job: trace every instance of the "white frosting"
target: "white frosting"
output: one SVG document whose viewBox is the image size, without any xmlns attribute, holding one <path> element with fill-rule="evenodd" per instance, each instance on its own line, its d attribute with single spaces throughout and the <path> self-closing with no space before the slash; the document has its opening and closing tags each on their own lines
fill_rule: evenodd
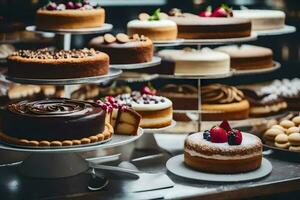
<svg viewBox="0 0 300 200">
<path fill-rule="evenodd" d="M 168 27 L 175 27 L 177 26 L 175 22 L 172 21 L 167 19 L 162 19 L 164 20 L 156 20 L 152 21 L 144 20 L 146 21 L 137 20 L 133 20 L 129 22 L 128 21 L 127 27 L 130 28 L 151 28 Z"/>
</svg>

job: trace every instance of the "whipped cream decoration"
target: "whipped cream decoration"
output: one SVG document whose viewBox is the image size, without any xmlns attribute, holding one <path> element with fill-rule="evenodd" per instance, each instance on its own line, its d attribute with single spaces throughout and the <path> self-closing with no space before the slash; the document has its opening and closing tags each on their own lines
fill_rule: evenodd
<svg viewBox="0 0 300 200">
<path fill-rule="evenodd" d="M 211 103 L 209 104 L 216 103 L 228 103 L 239 102 L 243 100 L 244 100 L 244 96 L 243 92 L 234 87 L 230 86 L 223 85 L 219 84 L 214 84 L 206 86 L 205 86 L 201 88 L 202 101 L 205 103 Z"/>
<path fill-rule="evenodd" d="M 233 16 L 239 18 L 272 18 L 285 17 L 285 13 L 281 11 L 277 10 L 262 10 L 249 9 L 245 10 L 233 10 Z"/>
</svg>

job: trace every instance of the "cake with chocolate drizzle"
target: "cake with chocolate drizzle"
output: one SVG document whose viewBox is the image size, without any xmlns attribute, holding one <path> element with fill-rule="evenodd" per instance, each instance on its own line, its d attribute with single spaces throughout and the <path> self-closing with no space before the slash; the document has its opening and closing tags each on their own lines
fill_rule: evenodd
<svg viewBox="0 0 300 200">
<path fill-rule="evenodd" d="M 106 53 L 109 55 L 111 64 L 129 64 L 149 62 L 152 60 L 153 54 L 153 45 L 152 41 L 148 38 L 142 35 L 135 34 L 130 37 L 127 34 L 120 33 L 115 36 L 110 34 L 105 34 L 104 36 L 100 36 L 92 39 L 89 43 L 90 47 Z"/>
<path fill-rule="evenodd" d="M 8 75 L 14 77 L 20 78 L 43 79 L 58 79 L 77 78 L 97 76 L 104 75 L 108 73 L 109 63 L 109 57 L 107 54 L 97 51 L 93 49 L 88 49 L 84 49 L 76 50 L 65 50 L 55 51 L 47 49 L 31 50 L 20 50 L 14 53 L 8 57 Z"/>
</svg>

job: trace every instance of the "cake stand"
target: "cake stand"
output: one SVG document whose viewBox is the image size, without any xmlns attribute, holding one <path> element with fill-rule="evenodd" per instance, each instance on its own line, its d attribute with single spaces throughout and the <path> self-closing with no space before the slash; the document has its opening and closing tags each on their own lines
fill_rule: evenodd
<svg viewBox="0 0 300 200">
<path fill-rule="evenodd" d="M 18 146 L 10 145 L 4 143 L 0 143 L 0 149 L 12 151 L 17 152 L 31 153 L 32 154 L 17 166 L 19 170 L 23 175 L 31 177 L 42 178 L 57 178 L 73 176 L 86 171 L 90 168 L 89 163 L 77 153 L 90 151 L 94 150 L 103 149 L 124 145 L 132 142 L 140 138 L 143 134 L 143 129 L 139 128 L 137 136 L 112 135 L 112 139 L 104 143 L 98 144 L 92 144 L 77 146 L 70 147 L 52 148 L 40 148 L 32 147 L 34 148 Z"/>
<path fill-rule="evenodd" d="M 157 41 L 153 41 L 154 46 L 157 47 L 166 47 L 179 46 L 183 44 L 185 40 L 186 39 L 182 39 L 178 38 L 175 40 L 165 40 Z"/>
<path fill-rule="evenodd" d="M 161 58 L 156 56 L 154 56 L 150 62 L 141 63 L 127 64 L 111 64 L 110 67 L 117 69 L 128 70 L 139 69 L 155 66 L 160 64 L 161 62 Z"/>
<path fill-rule="evenodd" d="M 288 34 L 296 32 L 296 27 L 288 25 L 285 25 L 282 29 L 268 30 L 254 31 L 257 35 L 258 36 L 273 36 L 277 35 Z"/>
</svg>

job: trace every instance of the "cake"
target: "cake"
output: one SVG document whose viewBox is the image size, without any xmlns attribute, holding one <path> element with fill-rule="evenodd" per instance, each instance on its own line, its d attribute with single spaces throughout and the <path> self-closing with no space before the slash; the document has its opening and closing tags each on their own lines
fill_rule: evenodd
<svg viewBox="0 0 300 200">
<path fill-rule="evenodd" d="M 273 63 L 273 54 L 272 50 L 268 48 L 251 45 L 243 45 L 239 46 L 235 45 L 232 45 L 228 46 L 224 46 L 216 48 L 215 50 L 226 53 L 230 56 L 230 62 L 231 68 L 233 68 L 239 70 L 247 70 L 258 69 L 271 68 L 274 66 Z"/>
<path fill-rule="evenodd" d="M 29 146 L 67 146 L 85 144 L 101 141 L 109 138 L 112 136 L 113 130 L 110 124 L 105 123 L 106 112 L 98 105 L 94 103 L 65 99 L 48 99 L 50 100 L 30 101 L 24 101 L 14 104 L 9 104 L 6 108 L 3 115 L 2 125 L 3 133 L 1 133 L 1 140 L 7 143 Z"/>
<path fill-rule="evenodd" d="M 187 137 L 185 141 L 184 154 L 184 161 L 187 166 L 199 171 L 220 174 L 229 174 L 249 172 L 257 169 L 261 166 L 262 158 L 262 145 L 261 141 L 257 136 L 234 129 L 231 129 L 230 126 L 223 128 L 221 125 L 228 122 L 224 122 L 219 126 L 214 126 L 209 130 L 192 134 Z"/>
<path fill-rule="evenodd" d="M 249 101 L 250 105 L 250 114 L 249 112 L 250 117 L 262 117 L 269 116 L 281 113 L 287 109 L 287 104 L 284 99 L 279 96 L 276 94 L 270 94 L 258 95 L 254 90 L 248 89 L 241 89 L 244 94 L 246 99 Z"/>
<path fill-rule="evenodd" d="M 109 57 L 107 54 L 91 49 L 69 50 L 68 51 L 62 50 L 58 51 L 54 51 L 47 49 L 40 49 L 38 50 L 20 50 L 14 53 L 8 57 L 8 75 L 14 77 L 20 78 L 43 79 L 60 79 L 77 78 L 97 76 L 104 75 L 108 73 L 109 63 Z"/>
<path fill-rule="evenodd" d="M 140 114 L 142 118 L 140 126 L 143 128 L 162 128 L 171 125 L 173 116 L 172 102 L 166 98 L 161 96 L 157 96 L 148 89 L 142 88 L 141 92 L 135 91 L 117 96 L 116 100 L 121 103 L 127 105 Z"/>
<path fill-rule="evenodd" d="M 128 35 L 132 36 L 135 34 L 144 35 L 151 39 L 153 41 L 162 41 L 175 40 L 177 37 L 177 27 L 176 23 L 168 19 L 167 20 L 168 16 L 164 13 L 160 13 L 160 9 L 157 9 L 152 16 L 150 16 L 146 13 L 142 13 L 139 15 L 139 19 L 131 20 L 133 21 L 128 22 L 127 27 L 127 29 Z"/>
<path fill-rule="evenodd" d="M 242 91 L 238 90 L 236 87 L 218 84 L 214 84 L 206 86 L 201 88 L 202 108 L 202 119 L 206 121 L 215 121 L 224 119 L 231 120 L 236 120 L 245 119 L 249 117 L 249 112 L 250 106 L 249 102 L 245 97 Z"/>
<path fill-rule="evenodd" d="M 181 13 L 179 9 L 177 12 L 171 12 L 169 18 L 169 19 L 173 21 L 177 24 L 178 28 L 178 38 L 191 39 L 215 39 L 236 38 L 249 37 L 251 34 L 251 21 L 248 19 L 243 19 L 228 17 L 221 18 L 217 17 L 200 17 L 196 15 L 189 13 Z"/>
<path fill-rule="evenodd" d="M 97 4 L 90 3 L 88 0 L 80 0 L 74 1 L 68 1 L 65 3 L 56 3 L 51 1 L 43 7 L 37 10 L 36 17 L 36 25 L 38 29 L 43 30 L 71 29 L 75 29 L 90 28 L 99 27 L 103 26 L 105 19 L 105 10 Z"/>
<path fill-rule="evenodd" d="M 281 11 L 277 10 L 260 10 L 247 9 L 243 10 L 233 10 L 233 16 L 234 18 L 243 19 L 247 19 L 251 20 L 252 26 L 253 31 L 271 30 L 281 29 L 284 28 L 285 22 L 285 13 Z"/>
<path fill-rule="evenodd" d="M 110 124 L 111 124 L 114 129 L 115 134 L 128 135 L 138 135 L 138 129 L 140 125 L 141 121 L 141 116 L 135 111 L 131 108 L 124 104 L 119 104 L 115 98 L 111 96 L 107 96 L 104 102 L 100 100 L 97 101 L 97 105 L 98 103 L 107 113 L 106 121 Z"/>
<path fill-rule="evenodd" d="M 191 48 L 186 48 L 182 50 L 169 49 L 158 51 L 157 55 L 161 57 L 165 61 L 161 65 L 161 71 L 167 71 L 171 72 L 176 75 L 196 76 L 203 75 L 211 75 L 224 74 L 229 73 L 230 69 L 230 58 L 227 54 L 209 49 L 210 48 L 204 48 L 200 50 L 190 49 Z M 170 68 L 168 69 L 164 69 L 162 68 Z M 158 70 L 157 73 L 161 73 Z"/>
<path fill-rule="evenodd" d="M 136 34 L 130 37 L 125 34 L 120 33 L 115 36 L 108 34 L 94 38 L 88 43 L 90 47 L 108 54 L 110 58 L 110 64 L 131 64 L 148 62 L 152 61 L 153 53 L 153 45 L 152 41 L 148 38 L 141 35 Z"/>
</svg>

